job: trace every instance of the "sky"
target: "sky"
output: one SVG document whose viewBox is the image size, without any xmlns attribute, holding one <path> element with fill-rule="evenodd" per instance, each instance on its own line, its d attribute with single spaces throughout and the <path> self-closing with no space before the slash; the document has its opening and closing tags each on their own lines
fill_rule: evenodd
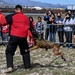
<svg viewBox="0 0 75 75">
<path fill-rule="evenodd" d="M 63 4 L 61 5 L 66 4 L 69 5 L 67 4 L 74 5 L 75 5 L 75 0 L 34 0 L 32 1 L 37 1 L 42 2 L 55 4 Z"/>
</svg>

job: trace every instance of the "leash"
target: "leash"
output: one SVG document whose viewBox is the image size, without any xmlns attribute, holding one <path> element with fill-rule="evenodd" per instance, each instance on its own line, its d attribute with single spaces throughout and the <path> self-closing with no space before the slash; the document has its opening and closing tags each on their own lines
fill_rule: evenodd
<svg viewBox="0 0 75 75">
<path fill-rule="evenodd" d="M 51 64 L 60 57 L 66 62 L 67 61 L 63 56 L 59 56 L 52 61 L 51 61 L 50 65 Z"/>
<path fill-rule="evenodd" d="M 61 56 L 59 56 L 52 61 L 51 61 L 50 65 L 51 64 Z"/>
</svg>

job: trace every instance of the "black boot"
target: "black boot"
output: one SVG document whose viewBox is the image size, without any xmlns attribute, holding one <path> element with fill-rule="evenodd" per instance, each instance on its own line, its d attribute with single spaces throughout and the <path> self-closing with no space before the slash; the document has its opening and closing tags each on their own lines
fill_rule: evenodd
<svg viewBox="0 0 75 75">
<path fill-rule="evenodd" d="M 9 67 L 13 68 L 13 55 L 9 54 L 7 55 L 6 55 L 7 67 L 8 69 Z"/>
<path fill-rule="evenodd" d="M 30 53 L 29 52 L 25 54 L 21 57 L 23 57 L 24 67 L 26 69 L 27 69 L 31 68 L 30 59 Z"/>
</svg>

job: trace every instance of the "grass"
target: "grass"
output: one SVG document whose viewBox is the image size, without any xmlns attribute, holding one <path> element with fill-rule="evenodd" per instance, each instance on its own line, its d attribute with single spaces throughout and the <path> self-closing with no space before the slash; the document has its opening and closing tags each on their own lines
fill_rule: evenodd
<svg viewBox="0 0 75 75">
<path fill-rule="evenodd" d="M 9 74 L 10 75 L 75 75 L 75 57 L 74 59 L 75 55 L 75 50 L 73 49 L 69 49 L 69 50 L 66 48 L 62 48 L 61 51 L 64 52 L 65 55 L 64 56 L 67 60 L 67 62 L 65 62 L 59 57 L 58 59 L 54 60 L 54 59 L 58 57 L 54 55 L 52 50 L 45 51 L 44 49 L 38 49 L 34 51 L 33 51 L 29 54 L 31 54 L 31 63 L 33 68 L 30 70 L 25 70 L 23 66 L 23 63 L 22 58 L 20 54 L 18 48 L 17 51 L 14 57 L 14 65 L 16 69 L 17 67 L 17 70 Z M 0 49 L 2 51 L 3 50 L 2 54 L 1 52 L 0 54 L 0 64 L 3 65 L 4 65 L 6 61 L 5 58 L 5 53 L 4 53 L 6 47 L 3 47 L 3 45 Z M 0 67 L 0 69 L 4 69 L 5 68 Z M 54 61 L 54 62 L 51 61 L 55 60 Z"/>
</svg>

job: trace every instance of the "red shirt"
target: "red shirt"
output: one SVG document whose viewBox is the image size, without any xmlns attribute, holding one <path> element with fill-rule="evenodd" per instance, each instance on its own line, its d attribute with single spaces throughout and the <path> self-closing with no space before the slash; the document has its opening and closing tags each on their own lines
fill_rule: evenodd
<svg viewBox="0 0 75 75">
<path fill-rule="evenodd" d="M 18 13 L 12 16 L 12 20 L 11 31 L 10 35 L 11 35 L 24 38 L 25 36 L 26 38 L 28 34 L 28 30 L 30 27 L 30 23 L 28 17 L 26 16 L 21 12 Z"/>
<path fill-rule="evenodd" d="M 24 38 L 26 38 L 28 34 L 28 30 L 30 27 L 30 22 L 27 16 L 26 16 L 21 12 L 17 12 L 19 13 L 11 14 L 6 16 L 6 21 L 4 20 L 5 21 L 1 23 L 4 24 L 7 22 L 10 26 L 11 24 L 10 35 L 19 37 Z"/>
<path fill-rule="evenodd" d="M 7 23 L 5 19 L 5 17 L 1 12 L 0 14 L 0 25 L 8 24 Z"/>
<path fill-rule="evenodd" d="M 11 14 L 6 16 L 6 20 L 4 16 L 3 19 L 0 24 L 3 25 L 7 24 L 11 25 L 10 34 L 10 35 L 19 37 L 24 38 L 26 38 L 28 34 L 28 31 L 30 27 L 30 22 L 27 16 L 22 13 L 23 12 L 17 12 L 19 13 Z"/>
</svg>

